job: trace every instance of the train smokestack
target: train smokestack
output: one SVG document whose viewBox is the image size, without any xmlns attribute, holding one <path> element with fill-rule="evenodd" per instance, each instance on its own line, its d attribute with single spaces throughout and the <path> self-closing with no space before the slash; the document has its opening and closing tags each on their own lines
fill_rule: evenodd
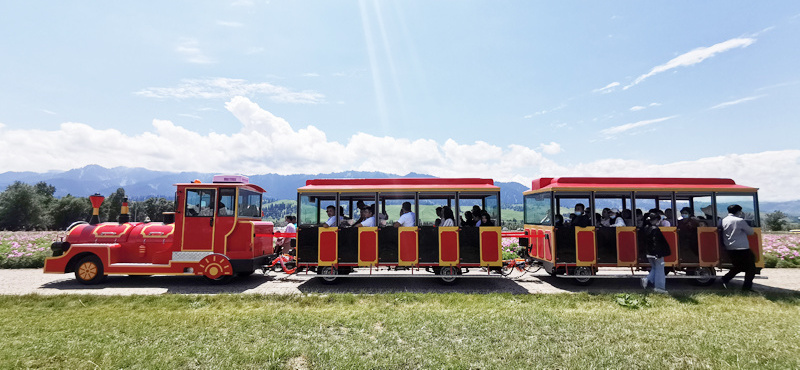
<svg viewBox="0 0 800 370">
<path fill-rule="evenodd" d="M 121 208 L 119 218 L 118 220 L 120 224 L 122 224 L 130 222 L 129 212 L 128 199 L 129 198 L 125 197 L 123 199 Z"/>
<path fill-rule="evenodd" d="M 95 195 L 88 196 L 92 204 L 93 210 L 92 216 L 90 220 L 89 224 L 95 225 L 100 223 L 99 218 L 99 210 L 102 203 L 104 199 L 104 197 L 98 193 L 93 194 Z"/>
</svg>

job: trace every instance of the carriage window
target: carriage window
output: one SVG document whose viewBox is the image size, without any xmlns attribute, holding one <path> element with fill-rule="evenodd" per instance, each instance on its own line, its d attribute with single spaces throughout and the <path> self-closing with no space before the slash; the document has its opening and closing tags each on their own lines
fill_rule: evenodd
<svg viewBox="0 0 800 370">
<path fill-rule="evenodd" d="M 418 226 L 419 214 L 418 215 L 416 209 L 415 193 L 380 193 L 380 199 L 381 203 L 380 208 L 380 213 L 378 214 L 381 225 L 391 226 L 401 217 L 400 213 L 403 203 L 410 203 L 411 212 L 415 212 L 415 220 L 414 224 Z M 420 212 L 422 212 L 424 208 L 420 207 Z"/>
<path fill-rule="evenodd" d="M 571 195 L 556 195 L 556 208 L 555 210 L 557 221 L 560 220 L 559 215 L 563 218 L 564 225 L 569 225 L 576 226 L 574 225 L 589 226 L 594 225 L 594 219 L 589 196 L 575 195 L 569 194 Z M 576 207 L 583 208 L 581 215 L 576 215 Z M 578 221 L 574 224 L 573 221 Z"/>
<path fill-rule="evenodd" d="M 524 197 L 524 219 L 525 224 L 536 225 L 553 225 L 551 203 L 551 193 L 539 193 L 537 194 L 529 194 Z"/>
<path fill-rule="evenodd" d="M 240 189 L 238 198 L 239 202 L 238 215 L 241 217 L 256 217 L 261 218 L 261 194 L 259 193 L 243 189 Z"/>
<path fill-rule="evenodd" d="M 500 221 L 499 199 L 496 193 L 483 194 L 465 193 L 461 193 L 459 196 L 458 208 L 462 218 L 468 223 L 466 212 L 469 211 L 475 221 L 480 220 L 480 215 L 476 215 L 473 213 L 486 211 L 489 215 L 489 219 L 494 226 L 500 226 Z"/>
<path fill-rule="evenodd" d="M 750 226 L 759 227 L 759 219 L 755 209 L 755 198 L 753 194 L 748 194 L 744 195 L 740 194 L 722 194 L 718 193 L 716 197 L 716 206 L 718 219 L 724 218 L 728 214 L 727 207 L 730 205 L 737 204 L 742 207 L 742 211 L 744 214 L 744 218 Z"/>
<path fill-rule="evenodd" d="M 455 194 L 429 194 L 421 193 L 419 197 L 419 217 L 420 226 L 439 226 L 444 220 L 444 213 L 447 206 L 453 213 L 453 226 L 457 225 L 456 224 L 454 212 L 455 212 Z"/>
<path fill-rule="evenodd" d="M 633 213 L 630 208 L 631 204 L 631 197 L 629 192 L 622 193 L 596 192 L 594 208 L 595 217 L 597 220 L 597 214 L 600 214 L 600 222 L 596 225 L 608 227 L 613 225 L 617 222 L 616 219 L 611 219 L 609 215 L 612 210 L 616 209 L 618 214 L 624 222 L 626 226 L 634 226 Z"/>
<path fill-rule="evenodd" d="M 300 198 L 298 210 L 298 222 L 300 226 L 309 225 L 315 225 L 320 223 L 319 202 L 319 198 L 306 195 L 302 195 Z"/>
<path fill-rule="evenodd" d="M 214 208 L 216 197 L 216 193 L 214 189 L 187 189 L 186 196 L 186 206 L 185 215 L 188 217 L 209 217 L 214 216 Z"/>
<path fill-rule="evenodd" d="M 222 188 L 220 190 L 219 199 L 217 205 L 217 216 L 234 216 L 234 210 L 235 212 L 234 204 L 235 194 L 236 190 L 232 188 Z"/>
</svg>

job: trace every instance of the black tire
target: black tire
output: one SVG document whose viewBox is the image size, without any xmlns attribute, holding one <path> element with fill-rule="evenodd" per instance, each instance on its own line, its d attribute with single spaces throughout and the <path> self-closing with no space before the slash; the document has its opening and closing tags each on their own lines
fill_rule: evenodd
<svg viewBox="0 0 800 370">
<path fill-rule="evenodd" d="M 89 255 L 84 257 L 76 264 L 75 271 L 75 278 L 81 283 L 87 285 L 92 285 L 97 284 L 105 280 L 104 269 L 102 262 L 96 255 Z"/>
<path fill-rule="evenodd" d="M 439 276 L 443 276 L 438 280 L 443 285 L 451 286 L 457 284 L 459 280 L 456 276 L 461 275 L 460 268 L 456 267 L 451 267 L 443 266 L 445 267 L 440 267 L 437 273 Z"/>
<path fill-rule="evenodd" d="M 234 276 L 232 275 L 222 275 L 215 279 L 212 279 L 208 277 L 204 276 L 204 279 L 209 283 L 213 285 L 224 285 L 229 283 L 234 280 Z"/>
<path fill-rule="evenodd" d="M 317 268 L 317 273 L 323 275 L 338 275 L 337 269 L 330 266 L 326 266 Z M 333 285 L 338 283 L 340 281 L 336 277 L 324 276 L 325 277 L 320 277 L 323 284 L 328 285 Z"/>
<path fill-rule="evenodd" d="M 592 267 L 583 266 L 581 267 L 577 267 L 572 270 L 571 275 L 580 276 L 589 276 L 593 275 Z M 572 278 L 574 284 L 581 286 L 587 286 L 593 283 L 594 279 L 586 277 L 588 278 Z"/>
<path fill-rule="evenodd" d="M 716 280 L 716 271 L 711 267 L 701 267 L 696 269 L 692 275 L 698 276 L 702 276 L 704 278 L 692 279 L 692 284 L 699 286 L 709 286 L 713 284 Z"/>
</svg>

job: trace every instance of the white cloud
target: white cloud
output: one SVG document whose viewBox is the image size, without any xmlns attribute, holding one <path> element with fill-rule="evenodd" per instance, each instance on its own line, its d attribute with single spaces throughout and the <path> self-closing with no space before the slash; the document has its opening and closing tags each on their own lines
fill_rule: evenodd
<svg viewBox="0 0 800 370">
<path fill-rule="evenodd" d="M 266 83 L 250 83 L 242 79 L 215 78 L 211 79 L 184 79 L 180 85 L 173 87 L 150 87 L 136 92 L 133 94 L 151 98 L 165 98 L 186 99 L 190 98 L 209 99 L 227 99 L 237 96 L 245 96 L 266 95 L 275 102 L 316 104 L 324 102 L 324 95 L 311 91 L 293 92 L 287 88 Z"/>
<path fill-rule="evenodd" d="M 321 76 L 317 73 L 309 72 L 311 73 L 305 73 L 301 75 L 304 77 L 317 77 Z"/>
<path fill-rule="evenodd" d="M 619 86 L 621 84 L 618 82 L 612 82 L 604 87 L 596 89 L 595 88 L 592 92 L 596 93 L 598 92 L 605 93 L 609 93 L 613 91 L 614 91 L 615 87 Z"/>
<path fill-rule="evenodd" d="M 660 106 L 662 104 L 655 102 L 649 104 L 646 106 L 639 106 L 639 105 L 631 107 L 629 110 L 632 111 L 638 111 L 646 109 L 652 107 Z"/>
<path fill-rule="evenodd" d="M 179 44 L 176 48 L 176 52 L 183 55 L 186 59 L 187 62 L 197 64 L 212 64 L 217 62 L 205 55 L 199 47 L 199 43 L 196 39 L 188 38 L 182 38 L 179 42 Z"/>
<path fill-rule="evenodd" d="M 731 101 L 724 102 L 716 105 L 710 108 L 711 109 L 717 109 L 726 107 L 743 103 L 749 101 L 755 100 L 765 96 L 767 95 L 757 95 L 759 96 L 755 96 L 747 97 Z"/>
<path fill-rule="evenodd" d="M 550 144 L 541 144 L 539 147 L 542 152 L 546 154 L 554 155 L 559 153 L 562 152 L 562 148 L 559 143 L 553 142 L 548 143 Z"/>
<path fill-rule="evenodd" d="M 40 110 L 44 113 L 51 115 L 55 115 L 58 114 L 54 112 L 46 109 L 45 109 Z"/>
<path fill-rule="evenodd" d="M 752 44 L 757 40 L 754 38 L 735 38 L 707 47 L 701 47 L 680 55 L 676 57 L 664 64 L 655 67 L 649 72 L 640 76 L 632 83 L 622 88 L 626 90 L 652 76 L 679 67 L 685 67 L 697 64 L 720 53 L 737 48 L 743 48 Z"/>
<path fill-rule="evenodd" d="M 239 22 L 231 21 L 216 20 L 216 24 L 220 26 L 236 28 L 240 28 L 244 26 L 245 25 Z"/>
<path fill-rule="evenodd" d="M 445 177 L 486 177 L 501 181 L 515 181 L 528 185 L 534 178 L 555 176 L 723 177 L 732 178 L 741 184 L 762 188 L 761 200 L 786 200 L 799 198 L 796 190 L 800 185 L 800 149 L 747 154 L 734 154 L 666 164 L 660 164 L 611 158 L 562 166 L 542 155 L 561 147 L 554 143 L 540 145 L 542 152 L 520 145 L 499 146 L 480 141 L 464 145 L 450 138 L 444 142 L 375 136 L 365 133 L 355 133 L 344 143 L 329 140 L 324 132 L 313 126 L 294 128 L 284 119 L 276 116 L 244 97 L 234 97 L 224 106 L 242 124 L 239 131 L 229 135 L 213 133 L 201 134 L 163 120 L 153 120 L 151 130 L 135 135 L 127 135 L 114 129 L 97 129 L 82 123 L 66 122 L 58 130 L 12 129 L 0 124 L 0 167 L 7 171 L 41 171 L 70 169 L 90 164 L 98 164 L 106 167 L 127 166 L 169 171 L 238 172 L 246 174 L 277 173 L 325 173 L 348 170 L 379 171 L 403 175 L 411 171 Z"/>
<path fill-rule="evenodd" d="M 608 137 L 614 136 L 616 135 L 632 129 L 649 125 L 661 122 L 677 117 L 678 116 L 669 116 L 655 119 L 638 121 L 639 122 L 630 123 L 612 127 L 605 129 L 601 130 L 600 133 Z"/>
</svg>

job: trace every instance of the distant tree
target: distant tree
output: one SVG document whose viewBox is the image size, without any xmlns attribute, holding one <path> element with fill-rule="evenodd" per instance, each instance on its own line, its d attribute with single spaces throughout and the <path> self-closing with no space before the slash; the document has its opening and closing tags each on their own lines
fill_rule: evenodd
<svg viewBox="0 0 800 370">
<path fill-rule="evenodd" d="M 767 213 L 765 216 L 764 222 L 768 230 L 773 231 L 779 231 L 783 230 L 785 225 L 788 223 L 786 219 L 787 215 L 780 211 L 773 211 L 775 212 Z"/>
<path fill-rule="evenodd" d="M 16 182 L 8 186 L 6 190 L 0 194 L 0 229 L 17 230 L 44 229 L 46 226 L 43 221 L 41 203 L 34 187 L 16 180 Z"/>
<path fill-rule="evenodd" d="M 88 198 L 81 198 L 68 195 L 57 200 L 49 210 L 49 215 L 52 222 L 49 228 L 52 229 L 63 230 L 72 223 L 78 221 L 89 221 L 92 209 L 91 204 Z"/>
<path fill-rule="evenodd" d="M 144 203 L 144 210 L 147 217 L 149 217 L 151 221 L 157 222 L 161 222 L 164 220 L 163 215 L 164 212 L 172 212 L 174 209 L 174 203 L 163 198 L 148 198 Z"/>
<path fill-rule="evenodd" d="M 100 222 L 116 222 L 120 213 L 120 209 L 122 204 L 122 201 L 125 196 L 125 190 L 122 188 L 118 188 L 115 192 L 108 196 L 103 202 L 100 209 Z"/>
</svg>

